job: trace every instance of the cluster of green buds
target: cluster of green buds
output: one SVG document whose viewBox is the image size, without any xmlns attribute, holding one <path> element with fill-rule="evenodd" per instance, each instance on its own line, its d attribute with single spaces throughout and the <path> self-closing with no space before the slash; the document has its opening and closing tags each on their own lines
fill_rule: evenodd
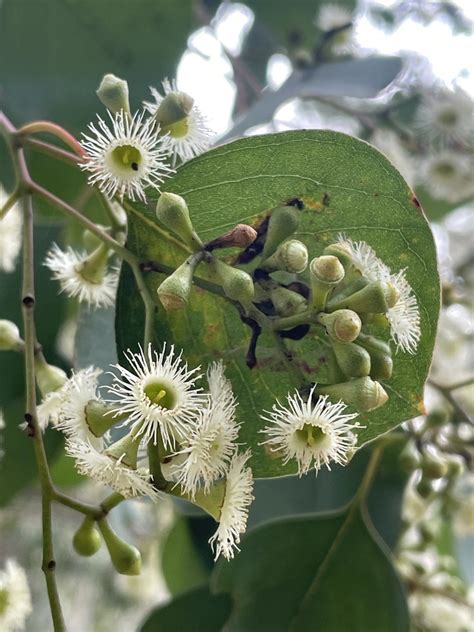
<svg viewBox="0 0 474 632">
<path fill-rule="evenodd" d="M 370 334 L 366 326 L 373 322 L 387 323 L 382 316 L 398 302 L 398 291 L 390 282 L 371 281 L 363 276 L 354 264 L 351 252 L 342 241 L 325 247 L 323 254 L 309 261 L 307 246 L 295 237 L 304 211 L 302 200 L 293 199 L 269 212 L 257 226 L 240 225 L 208 243 L 204 243 L 194 229 L 186 202 L 182 197 L 171 193 L 163 193 L 157 203 L 156 213 L 158 221 L 176 235 L 190 250 L 190 256 L 162 282 L 158 289 L 158 296 L 166 311 L 187 308 L 198 267 L 204 272 L 204 277 L 238 308 L 243 321 L 259 332 L 268 328 L 277 337 L 300 340 L 314 327 L 326 338 L 329 348 L 330 383 L 318 387 L 319 392 L 344 401 L 362 412 L 372 411 L 386 403 L 388 396 L 380 381 L 390 379 L 393 368 L 392 353 L 388 343 Z M 233 247 L 233 253 L 227 257 L 216 257 L 215 250 Z"/>
</svg>

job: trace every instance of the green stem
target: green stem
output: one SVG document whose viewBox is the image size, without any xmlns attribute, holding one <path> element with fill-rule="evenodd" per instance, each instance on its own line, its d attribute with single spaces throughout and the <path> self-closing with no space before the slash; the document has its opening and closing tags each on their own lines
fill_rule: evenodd
<svg viewBox="0 0 474 632">
<path fill-rule="evenodd" d="M 54 552 L 52 532 L 52 513 L 51 508 L 53 493 L 53 486 L 50 474 L 41 431 L 37 418 L 36 409 L 35 372 L 35 351 L 36 341 L 34 317 L 35 294 L 34 288 L 33 214 L 31 196 L 24 196 L 24 224 L 22 306 L 25 335 L 25 354 L 26 404 L 25 420 L 28 424 L 33 440 L 41 489 L 42 511 L 43 552 L 42 569 L 45 576 L 54 630 L 56 632 L 65 632 L 66 627 L 62 612 L 56 580 Z"/>
<path fill-rule="evenodd" d="M 56 146 L 50 143 L 41 140 L 25 137 L 21 139 L 22 145 L 33 149 L 57 159 L 70 164 L 77 165 L 80 160 L 80 157 L 73 153 Z"/>
<path fill-rule="evenodd" d="M 469 424 L 473 424 L 473 421 L 469 414 L 462 407 L 451 392 L 454 388 L 450 386 L 444 386 L 430 379 L 428 383 L 439 391 L 451 405 L 457 415 L 465 422 Z M 455 388 L 459 388 L 467 384 L 460 383 L 459 385 L 455 385 Z"/>
</svg>

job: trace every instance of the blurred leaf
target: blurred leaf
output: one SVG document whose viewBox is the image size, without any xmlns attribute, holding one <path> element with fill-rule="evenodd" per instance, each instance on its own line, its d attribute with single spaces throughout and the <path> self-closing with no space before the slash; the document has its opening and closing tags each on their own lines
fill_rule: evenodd
<svg viewBox="0 0 474 632">
<path fill-rule="evenodd" d="M 437 199 L 433 198 L 425 188 L 421 187 L 416 187 L 416 194 L 427 216 L 430 221 L 439 221 L 441 220 L 452 211 L 464 205 L 472 204 L 474 200 L 472 197 L 464 200 L 460 200 L 456 202 L 448 202 L 447 200 Z"/>
<path fill-rule="evenodd" d="M 252 528 L 260 524 L 279 517 L 306 514 L 313 514 L 337 510 L 346 505 L 352 500 L 359 486 L 370 456 L 370 447 L 358 452 L 346 467 L 334 466 L 330 470 L 321 470 L 316 477 L 313 472 L 301 478 L 295 477 L 285 477 L 256 480 L 254 490 L 255 499 L 250 508 L 248 527 Z M 401 505 L 407 474 L 402 472 L 398 463 L 398 457 L 405 442 L 401 441 L 389 444 L 385 449 L 378 473 L 371 490 L 368 501 L 369 511 L 373 523 L 386 544 L 392 549 L 396 544 L 401 530 Z"/>
<path fill-rule="evenodd" d="M 59 488 L 66 487 L 74 487 L 79 484 L 83 483 L 87 480 L 85 476 L 79 474 L 76 469 L 74 460 L 61 451 L 51 463 L 50 461 L 50 470 L 53 481 Z M 59 435 L 61 433 L 55 433 Z"/>
<path fill-rule="evenodd" d="M 191 532 L 188 524 L 188 520 L 182 517 L 178 517 L 163 545 L 162 564 L 162 570 L 168 588 L 173 595 L 193 589 L 200 585 L 206 583 L 209 576 L 209 572 L 200 558 L 198 553 L 193 543 Z"/>
<path fill-rule="evenodd" d="M 348 509 L 317 518 L 303 517 L 275 521 L 256 529 L 243 538 L 239 555 L 230 562 L 220 561 L 216 567 L 211 582 L 212 590 L 230 594 L 233 600 L 232 614 L 225 627 L 230 632 L 239 630 L 310 631 L 339 632 L 349 630 L 353 632 L 409 632 L 409 620 L 407 608 L 401 584 L 379 538 L 372 528 L 364 510 L 354 505 Z"/>
<path fill-rule="evenodd" d="M 22 354 L 11 352 L 0 352 L 0 407 L 5 411 L 6 427 L 2 432 L 4 456 L 0 461 L 0 479 L 9 483 L 0 486 L 0 504 L 4 504 L 11 500 L 16 493 L 30 482 L 37 475 L 32 442 L 17 426 L 23 421 L 24 409 L 24 359 Z M 58 295 L 58 284 L 49 279 L 50 273 L 41 263 L 50 244 L 58 235 L 57 226 L 35 226 L 35 270 L 36 294 L 35 317 L 38 338 L 49 362 L 64 366 L 55 349 L 56 336 L 66 310 L 66 302 L 63 295 Z M 0 318 L 5 318 L 17 323 L 21 331 L 23 330 L 20 305 L 21 291 L 21 268 L 20 263 L 12 274 L 0 273 Z M 45 441 L 50 459 L 57 452 L 62 444 L 62 439 L 59 433 L 49 430 L 45 434 Z"/>
<path fill-rule="evenodd" d="M 168 604 L 153 611 L 140 628 L 140 632 L 221 632 L 230 610 L 231 605 L 230 598 L 226 595 L 215 596 L 210 594 L 207 587 L 203 587 L 179 596 Z"/>
<path fill-rule="evenodd" d="M 286 101 L 296 98 L 327 97 L 350 97 L 365 98 L 374 97 L 395 78 L 401 69 L 401 60 L 397 57 L 370 57 L 368 58 L 322 64 L 306 70 L 295 70 L 279 89 L 273 91 L 267 88 L 256 102 L 249 109 L 219 141 L 240 136 L 250 128 L 270 121 L 276 109 Z"/>
<path fill-rule="evenodd" d="M 14 117 L 16 122 L 45 117 L 52 119 L 76 132 L 84 128 L 85 124 L 94 118 L 94 112 L 103 110 L 94 93 L 103 74 L 110 72 L 129 80 L 132 108 L 137 108 L 148 93 L 148 84 L 158 84 L 167 75 L 174 75 L 179 56 L 185 50 L 187 37 L 192 27 L 191 0 L 153 0 L 137 0 L 127 3 L 117 0 L 98 2 L 94 0 L 4 0 L 0 6 L 0 106 Z"/>
<path fill-rule="evenodd" d="M 5 417 L 5 427 L 1 432 L 0 451 L 5 452 L 0 459 L 0 479 L 3 483 L 0 487 L 0 508 L 10 502 L 16 494 L 33 481 L 37 479 L 37 468 L 34 451 L 33 441 L 18 426 L 23 422 L 24 408 L 23 398 L 14 400 L 8 400 L 2 405 Z M 62 448 L 62 434 L 49 428 L 44 435 L 44 441 L 48 459 L 52 461 Z"/>
<path fill-rule="evenodd" d="M 110 365 L 117 363 L 117 355 L 115 349 L 114 331 L 115 307 L 95 309 L 82 304 L 79 313 L 75 342 L 74 363 L 76 370 L 88 367 L 92 365 L 106 372 L 110 369 Z M 102 375 L 102 383 L 107 380 L 107 376 Z"/>
<path fill-rule="evenodd" d="M 204 240 L 212 239 L 241 222 L 253 224 L 266 217 L 270 209 L 295 196 L 306 202 L 297 236 L 306 242 L 311 257 L 316 256 L 342 232 L 353 238 L 367 241 L 393 270 L 407 268 L 407 276 L 420 304 L 422 337 L 416 356 L 395 353 L 393 379 L 383 384 L 390 396 L 389 402 L 380 409 L 361 416 L 360 445 L 371 440 L 419 413 L 424 382 L 430 365 L 439 307 L 439 284 L 433 239 L 424 216 L 412 201 L 412 193 L 393 166 L 377 151 L 365 143 L 336 132 L 300 131 L 243 139 L 213 150 L 184 165 L 166 185 L 167 189 L 185 196 L 196 229 Z M 269 458 L 260 444 L 261 411 L 270 409 L 276 398 L 283 399 L 288 392 L 301 385 L 301 377 L 290 368 L 298 365 L 310 381 L 327 382 L 326 366 L 328 349 L 324 336 L 311 332 L 301 340 L 288 343 L 293 356 L 293 365 L 283 363 L 270 336 L 262 335 L 257 349 L 258 365 L 252 370 L 247 367 L 245 359 L 250 335 L 234 307 L 220 297 L 196 287 L 185 311 L 168 314 L 158 308 L 155 328 L 157 347 L 167 340 L 181 348 L 192 366 L 223 358 L 239 402 L 237 413 L 242 425 L 240 440 L 252 447 L 252 467 L 256 478 L 295 473 L 294 463 L 283 467 L 280 460 Z M 188 253 L 184 247 L 158 226 L 154 214 L 141 205 L 130 205 L 129 248 L 143 260 L 155 260 L 173 269 L 183 262 Z M 123 266 L 118 296 L 116 332 L 119 356 L 125 348 L 137 349 L 143 334 L 143 307 L 128 267 Z M 156 290 L 163 279 L 163 274 L 151 273 L 146 278 L 149 289 L 157 301 Z M 196 277 L 209 280 L 207 268 L 201 264 Z"/>
</svg>

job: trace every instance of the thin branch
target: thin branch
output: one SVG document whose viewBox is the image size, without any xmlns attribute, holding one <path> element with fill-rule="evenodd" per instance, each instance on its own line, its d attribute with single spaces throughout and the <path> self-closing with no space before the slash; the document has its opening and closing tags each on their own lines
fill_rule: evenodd
<svg viewBox="0 0 474 632">
<path fill-rule="evenodd" d="M 56 146 L 56 145 L 41 140 L 25 137 L 20 139 L 23 145 L 39 151 L 42 153 L 69 163 L 76 165 L 81 161 L 80 157 L 73 153 Z"/>
</svg>

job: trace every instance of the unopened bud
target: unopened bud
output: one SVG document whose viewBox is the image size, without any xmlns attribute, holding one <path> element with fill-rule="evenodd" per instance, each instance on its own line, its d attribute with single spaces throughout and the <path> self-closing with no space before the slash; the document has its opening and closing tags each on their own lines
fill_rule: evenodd
<svg viewBox="0 0 474 632">
<path fill-rule="evenodd" d="M 369 375 L 371 368 L 371 362 L 369 353 L 364 349 L 356 344 L 351 342 L 340 342 L 333 339 L 331 343 L 338 364 L 342 371 L 346 377 L 363 377 Z"/>
<path fill-rule="evenodd" d="M 0 319 L 0 350 L 6 351 L 15 350 L 20 350 L 23 346 L 23 341 L 20 335 L 19 329 L 16 324 L 11 321 Z"/>
<path fill-rule="evenodd" d="M 323 251 L 325 255 L 330 255 L 334 256 L 338 258 L 345 269 L 347 271 L 353 264 L 352 250 L 349 244 L 343 241 L 329 245 Z"/>
<path fill-rule="evenodd" d="M 98 520 L 98 525 L 106 545 L 113 565 L 118 573 L 126 575 L 139 575 L 141 571 L 141 558 L 140 551 L 120 538 L 110 526 L 106 519 Z"/>
<path fill-rule="evenodd" d="M 388 400 L 388 395 L 380 384 L 374 381 L 369 377 L 361 377 L 350 381 L 338 384 L 318 386 L 318 392 L 322 394 L 326 394 L 335 401 L 341 400 L 347 404 L 351 405 L 361 412 L 368 412 L 376 409 L 384 405 Z"/>
<path fill-rule="evenodd" d="M 96 93 L 99 99 L 108 110 L 114 114 L 123 110 L 126 113 L 130 115 L 129 94 L 128 83 L 124 80 L 119 78 L 112 74 L 105 74 Z"/>
<path fill-rule="evenodd" d="M 361 333 L 357 339 L 356 343 L 368 351 L 371 359 L 371 368 L 370 375 L 373 379 L 380 380 L 388 379 L 392 376 L 393 368 L 393 362 L 389 345 L 373 336 L 366 335 Z"/>
<path fill-rule="evenodd" d="M 334 339 L 340 342 L 352 342 L 359 336 L 362 324 L 360 318 L 357 313 L 347 309 L 341 309 L 330 314 L 322 313 L 319 314 L 318 319 L 324 326 L 329 336 Z"/>
<path fill-rule="evenodd" d="M 306 246 L 300 241 L 292 239 L 285 242 L 278 247 L 274 254 L 263 263 L 261 267 L 270 271 L 280 270 L 292 273 L 301 273 L 306 269 L 308 262 L 308 252 Z"/>
<path fill-rule="evenodd" d="M 439 408 L 435 408 L 429 412 L 429 413 L 426 417 L 426 423 L 428 427 L 433 428 L 438 428 L 445 425 L 449 422 L 449 412 L 445 409 Z"/>
<path fill-rule="evenodd" d="M 456 478 L 460 476 L 464 473 L 466 469 L 466 465 L 464 460 L 461 456 L 457 455 L 446 455 L 446 460 L 448 468 L 448 477 Z"/>
<path fill-rule="evenodd" d="M 254 300 L 255 290 L 254 284 L 251 276 L 246 272 L 238 268 L 232 267 L 219 260 L 214 259 L 210 264 L 217 276 L 227 297 L 240 303 L 245 306 L 250 304 Z"/>
<path fill-rule="evenodd" d="M 310 270 L 311 278 L 326 285 L 333 286 L 338 284 L 343 280 L 345 273 L 343 266 L 337 257 L 329 255 L 324 255 L 313 259 L 310 264 Z"/>
<path fill-rule="evenodd" d="M 305 310 L 307 306 L 307 301 L 302 295 L 282 287 L 278 287 L 270 290 L 270 297 L 278 315 L 283 316 L 289 316 Z"/>
<path fill-rule="evenodd" d="M 50 392 L 55 391 L 62 387 L 67 380 L 67 375 L 63 370 L 56 366 L 51 365 L 47 363 L 42 354 L 38 354 L 35 358 L 35 372 L 37 385 L 43 397 Z"/>
<path fill-rule="evenodd" d="M 95 554 L 100 548 L 102 543 L 100 534 L 95 525 L 95 521 L 88 517 L 86 517 L 81 525 L 74 535 L 73 538 L 73 547 L 78 554 L 82 556 L 89 557 Z"/>
<path fill-rule="evenodd" d="M 404 447 L 399 456 L 399 461 L 400 465 L 404 471 L 408 472 L 412 472 L 419 467 L 420 461 L 420 454 L 415 441 L 409 440 Z"/>
<path fill-rule="evenodd" d="M 426 500 L 431 496 L 433 492 L 433 488 L 431 480 L 425 477 L 422 477 L 416 486 L 416 490 L 420 497 Z"/>
<path fill-rule="evenodd" d="M 209 242 L 205 245 L 205 249 L 209 252 L 218 248 L 225 248 L 232 247 L 245 248 L 254 242 L 257 237 L 257 231 L 252 227 L 246 224 L 237 224 L 235 227 L 223 235 Z"/>
<path fill-rule="evenodd" d="M 157 219 L 180 238 L 185 243 L 195 250 L 202 248 L 202 242 L 195 232 L 193 228 L 186 202 L 181 196 L 168 192 L 163 192 L 158 200 L 156 208 L 156 213 Z"/>
<path fill-rule="evenodd" d="M 166 311 L 171 311 L 186 308 L 192 288 L 193 277 L 197 267 L 202 259 L 203 253 L 196 253 L 190 257 L 169 276 L 162 282 L 157 291 L 160 300 Z"/>
<path fill-rule="evenodd" d="M 447 475 L 448 471 L 448 463 L 434 451 L 430 451 L 426 450 L 422 456 L 420 466 L 425 477 L 429 479 L 438 479 Z"/>
<path fill-rule="evenodd" d="M 336 296 L 328 302 L 328 309 L 332 311 L 343 308 L 348 308 L 360 313 L 370 312 L 379 313 L 385 313 L 396 304 L 399 298 L 399 294 L 394 285 L 390 283 L 382 282 L 372 282 L 362 289 L 347 297 L 340 299 Z"/>
<path fill-rule="evenodd" d="M 280 244 L 294 233 L 298 229 L 301 218 L 301 211 L 297 208 L 293 206 L 276 207 L 271 213 L 269 221 L 261 258 L 266 259 L 272 255 L 277 249 Z"/>
<path fill-rule="evenodd" d="M 165 134 L 170 132 L 170 127 L 184 121 L 189 115 L 194 104 L 194 99 L 189 95 L 183 92 L 176 91 L 170 93 L 165 96 L 158 107 L 154 116 L 156 121 L 160 124 L 161 132 Z"/>
</svg>

